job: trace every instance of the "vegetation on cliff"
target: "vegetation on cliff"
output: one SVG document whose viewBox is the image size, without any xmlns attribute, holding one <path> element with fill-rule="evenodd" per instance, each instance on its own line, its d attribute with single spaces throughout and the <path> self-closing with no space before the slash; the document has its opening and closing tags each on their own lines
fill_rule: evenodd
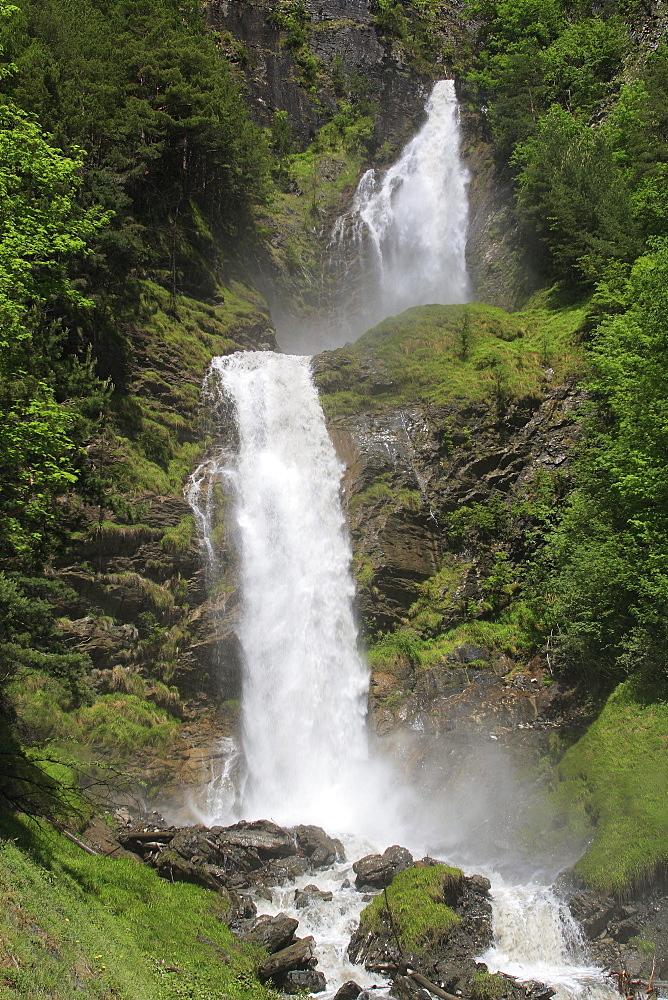
<svg viewBox="0 0 668 1000">
<path fill-rule="evenodd" d="M 297 1 L 274 4 L 273 17 L 299 69 L 299 83 L 316 100 L 324 79 L 337 98 L 310 148 L 295 153 L 286 117 L 279 111 L 267 132 L 252 124 L 225 56 L 224 39 L 206 31 L 198 2 L 19 0 L 0 4 L 0 322 L 0 391 L 4 418 L 0 431 L 0 720 L 8 734 L 0 769 L 0 802 L 62 819 L 56 797 L 65 772 L 45 768 L 26 746 L 68 740 L 109 753 L 171 739 L 177 727 L 178 694 L 170 689 L 177 649 L 187 634 L 188 594 L 175 563 L 192 544 L 193 525 L 187 514 L 158 529 L 144 523 L 144 494 L 176 494 L 200 451 L 195 416 L 198 384 L 210 355 L 272 341 L 265 304 L 238 264 L 239 250 L 258 239 L 257 212 L 281 233 L 270 253 L 284 275 L 304 274 L 321 295 L 317 232 L 370 156 L 384 161 L 391 151 L 372 139 L 378 114 L 365 81 L 335 62 L 319 66 L 309 47 L 307 8 Z M 425 307 L 385 321 L 339 355 L 340 367 L 321 380 L 325 408 L 333 415 L 419 404 L 487 407 L 499 425 L 512 408 L 577 374 L 589 394 L 569 501 L 561 502 L 568 485 L 555 474 L 526 481 L 523 494 L 441 511 L 454 556 L 418 586 L 400 633 L 380 638 L 371 658 L 390 672 L 425 667 L 466 644 L 525 659 L 549 643 L 551 668 L 607 702 L 599 719 L 561 764 L 562 790 L 598 821 L 598 835 L 579 869 L 592 886 L 622 892 L 668 859 L 656 784 L 665 732 L 668 566 L 665 318 L 668 305 L 668 53 L 660 14 L 630 0 L 612 2 L 599 12 L 553 0 L 472 0 L 459 23 L 441 0 L 378 0 L 373 14 L 379 32 L 421 75 L 458 65 L 465 99 L 500 168 L 514 182 L 519 230 L 552 294 L 510 316 L 489 306 Z M 92 662 L 57 613 L 82 599 L 42 574 L 75 553 L 94 599 L 92 617 L 107 627 L 102 600 L 115 587 L 138 612 L 132 666 L 109 668 L 108 689 L 91 684 Z M 421 511 L 421 492 L 380 479 L 354 498 L 350 511 Z M 119 544 L 147 542 L 146 576 L 130 568 L 103 573 L 102 555 Z M 627 766 L 643 760 L 648 795 L 631 794 Z M 488 552 L 475 594 L 465 590 L 475 548 Z M 465 431 L 453 416 L 443 428 L 443 449 L 462 445 Z M 358 579 L 368 588 L 378 585 L 373 564 L 359 558 Z M 300 308 L 312 309 L 316 293 L 303 293 Z M 36 996 L 48 986 L 21 980 Z"/>
</svg>

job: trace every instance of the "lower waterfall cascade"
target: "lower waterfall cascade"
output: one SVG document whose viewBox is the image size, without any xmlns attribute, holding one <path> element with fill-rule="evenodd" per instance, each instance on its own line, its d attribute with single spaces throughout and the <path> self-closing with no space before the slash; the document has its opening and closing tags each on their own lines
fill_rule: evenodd
<svg viewBox="0 0 668 1000">
<path fill-rule="evenodd" d="M 351 553 L 339 496 L 342 469 L 330 440 L 306 358 L 265 352 L 244 352 L 213 360 L 206 385 L 209 404 L 234 413 L 238 437 L 238 452 L 223 451 L 193 473 L 189 494 L 208 559 L 216 563 L 211 531 L 212 482 L 223 482 L 233 507 L 230 529 L 235 533 L 243 604 L 238 630 L 244 658 L 241 743 L 227 739 L 222 771 L 209 786 L 207 804 L 210 824 L 268 817 L 282 824 L 314 823 L 345 839 L 349 860 L 319 877 L 319 887 L 332 890 L 333 902 L 311 901 L 305 909 L 295 910 L 290 900 L 307 877 L 273 891 L 271 902 L 262 899 L 262 911 L 274 914 L 282 910 L 296 917 L 306 932 L 320 938 L 317 958 L 328 979 L 328 998 L 342 981 L 353 976 L 364 986 L 377 986 L 374 995 L 385 995 L 386 983 L 347 962 L 346 943 L 365 901 L 350 885 L 352 860 L 396 840 L 439 856 L 433 828 L 427 845 L 419 822 L 430 804 L 418 804 L 408 789 L 397 789 L 391 770 L 370 755 L 364 718 L 369 675 L 358 645 L 352 605 Z M 480 958 L 493 970 L 548 983 L 562 1000 L 614 997 L 600 969 L 587 966 L 575 923 L 547 886 L 533 883 L 510 885 L 494 872 L 486 871 L 492 883 L 495 946 Z"/>
</svg>

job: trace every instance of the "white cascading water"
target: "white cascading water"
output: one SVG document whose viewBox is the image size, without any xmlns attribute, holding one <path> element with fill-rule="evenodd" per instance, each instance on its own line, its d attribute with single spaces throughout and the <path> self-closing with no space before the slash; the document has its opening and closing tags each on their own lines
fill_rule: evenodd
<svg viewBox="0 0 668 1000">
<path fill-rule="evenodd" d="M 360 256 L 366 259 L 371 288 L 365 322 L 369 326 L 385 317 L 395 315 L 412 306 L 433 303 L 461 303 L 467 301 L 470 291 L 465 258 L 468 215 L 467 187 L 469 176 L 460 156 L 459 110 L 453 80 L 443 80 L 436 83 L 426 106 L 427 120 L 417 134 L 406 146 L 397 162 L 381 175 L 374 169 L 368 170 L 360 180 L 350 212 L 338 220 L 333 235 L 334 242 L 352 238 L 357 244 Z"/>
<path fill-rule="evenodd" d="M 493 878 L 493 920 L 495 945 L 481 956 L 491 972 L 504 972 L 522 981 L 544 982 L 556 990 L 556 1000 L 612 1000 L 618 995 L 599 968 L 586 964 L 584 941 L 578 925 L 569 912 L 568 907 L 557 898 L 551 888 L 533 883 L 525 885 L 509 885 L 497 876 Z"/>
<path fill-rule="evenodd" d="M 208 381 L 209 390 L 233 404 L 239 440 L 238 453 L 219 462 L 234 503 L 243 607 L 238 632 L 243 652 L 242 739 L 245 775 L 238 808 L 245 817 L 269 817 L 282 824 L 314 822 L 329 830 L 369 832 L 367 820 L 378 819 L 371 790 L 365 787 L 373 770 L 375 786 L 379 778 L 369 759 L 365 724 L 368 669 L 357 647 L 357 633 L 352 611 L 351 551 L 339 498 L 339 485 L 342 471 L 329 438 L 307 358 L 264 352 L 243 352 L 213 360 Z M 200 528 L 207 534 L 207 503 L 196 503 Z M 192 489 L 191 502 L 202 497 L 202 488 Z M 198 470 L 192 481 L 200 484 L 204 476 Z M 211 551 L 211 541 L 205 537 L 205 549 Z"/>
</svg>

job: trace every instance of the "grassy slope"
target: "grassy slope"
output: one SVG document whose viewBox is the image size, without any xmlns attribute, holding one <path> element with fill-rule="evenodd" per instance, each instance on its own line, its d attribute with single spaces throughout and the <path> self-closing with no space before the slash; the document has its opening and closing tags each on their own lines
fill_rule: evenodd
<svg viewBox="0 0 668 1000">
<path fill-rule="evenodd" d="M 88 856 L 49 827 L 0 817 L 0 997 L 4 1000 L 74 1000 L 78 998 L 126 1000 L 212 1000 L 223 995 L 232 1000 L 273 996 L 252 975 L 260 951 L 238 944 L 223 921 L 227 910 L 225 897 L 188 885 L 167 883 L 135 860 Z"/>
<path fill-rule="evenodd" d="M 501 403 L 517 398 L 540 395 L 547 368 L 552 368 L 556 379 L 563 378 L 577 367 L 578 352 L 576 335 L 584 317 L 584 310 L 576 307 L 554 311 L 546 308 L 528 308 L 520 313 L 510 314 L 495 307 L 474 303 L 463 306 L 421 305 L 384 321 L 361 337 L 353 346 L 337 352 L 341 360 L 340 371 L 320 377 L 319 384 L 324 408 L 329 414 L 376 410 L 418 401 L 441 405 L 464 400 L 480 401 L 494 399 Z M 360 376 L 367 362 L 375 364 L 388 378 L 387 387 L 371 391 Z M 338 389 L 335 384 L 343 376 L 354 388 Z"/>
<path fill-rule="evenodd" d="M 557 796 L 570 811 L 583 812 L 595 822 L 595 835 L 587 851 L 577 864 L 576 869 L 588 885 L 596 890 L 624 895 L 648 882 L 668 863 L 668 702 L 654 701 L 652 692 L 644 693 L 630 680 L 620 685 L 610 696 L 598 718 L 579 741 L 568 750 L 558 768 Z"/>
</svg>

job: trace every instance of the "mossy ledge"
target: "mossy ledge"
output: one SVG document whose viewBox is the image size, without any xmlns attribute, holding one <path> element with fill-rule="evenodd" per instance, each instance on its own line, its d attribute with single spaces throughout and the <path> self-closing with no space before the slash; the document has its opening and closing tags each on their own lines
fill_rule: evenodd
<svg viewBox="0 0 668 1000">
<path fill-rule="evenodd" d="M 585 308 L 579 306 L 550 311 L 539 302 L 514 315 L 492 306 L 479 304 L 419 306 L 384 321 L 363 335 L 354 345 L 323 354 L 315 366 L 315 374 L 326 416 L 374 411 L 419 402 L 442 405 L 457 401 L 490 402 L 501 412 L 513 400 L 541 397 L 548 382 L 559 382 L 576 373 L 579 366 L 579 333 L 585 317 Z"/>
<path fill-rule="evenodd" d="M 409 951 L 423 948 L 445 937 L 461 923 L 461 918 L 444 901 L 463 880 L 463 871 L 440 864 L 429 867 L 412 867 L 396 875 L 387 890 L 376 897 L 360 914 L 360 926 L 368 931 L 376 931 L 385 928 L 390 920 L 389 911 L 401 948 Z"/>
</svg>

